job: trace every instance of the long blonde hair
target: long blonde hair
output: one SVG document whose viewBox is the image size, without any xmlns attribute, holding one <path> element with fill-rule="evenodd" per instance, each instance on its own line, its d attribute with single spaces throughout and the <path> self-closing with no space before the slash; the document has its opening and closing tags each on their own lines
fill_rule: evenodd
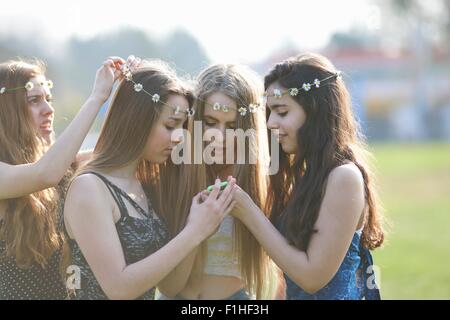
<svg viewBox="0 0 450 320">
<path fill-rule="evenodd" d="M 205 106 L 205 102 L 209 96 L 217 92 L 223 93 L 234 101 L 238 107 L 253 104 L 258 104 L 262 95 L 262 84 L 254 73 L 249 69 L 240 65 L 226 64 L 218 64 L 206 68 L 198 77 L 195 93 L 196 99 L 195 106 L 196 112 L 193 121 L 203 121 Z M 256 164 L 245 163 L 233 165 L 233 175 L 236 179 L 239 186 L 248 193 L 255 203 L 262 209 L 265 205 L 265 196 L 267 192 L 267 178 L 265 165 L 268 159 L 267 132 L 265 128 L 265 116 L 262 111 L 254 113 L 249 113 L 245 116 L 237 116 L 236 123 L 236 128 L 245 130 L 254 129 L 257 137 L 250 138 L 247 153 L 252 153 L 257 162 Z M 236 256 L 240 264 L 240 269 L 246 289 L 258 298 L 272 298 L 277 283 L 273 264 L 259 243 L 244 225 L 236 219 L 234 226 L 234 234 L 233 245 Z M 215 176 L 212 172 L 210 167 L 204 164 L 192 165 L 191 173 L 196 183 L 197 191 L 203 190 L 208 185 L 213 183 Z M 206 255 L 206 247 L 204 243 L 198 257 L 191 277 L 194 279 L 201 276 Z M 190 133 L 194 132 L 190 123 Z"/>
<path fill-rule="evenodd" d="M 58 191 L 54 188 L 49 188 L 28 195 L 12 199 L 3 200 L 6 204 L 6 211 L 0 231 L 0 240 L 4 241 L 6 246 L 5 257 L 14 258 L 18 266 L 27 268 L 36 263 L 44 267 L 53 253 L 61 247 L 62 240 L 57 229 L 58 212 Z M 13 165 L 18 165 L 36 162 L 46 152 L 48 145 L 35 128 L 29 110 L 27 99 L 27 93 L 25 89 L 10 91 L 0 95 L 0 161 Z M 11 88 L 23 87 L 32 77 L 45 74 L 45 65 L 39 61 L 28 62 L 11 60 L 0 65 L 0 87 Z"/>
</svg>

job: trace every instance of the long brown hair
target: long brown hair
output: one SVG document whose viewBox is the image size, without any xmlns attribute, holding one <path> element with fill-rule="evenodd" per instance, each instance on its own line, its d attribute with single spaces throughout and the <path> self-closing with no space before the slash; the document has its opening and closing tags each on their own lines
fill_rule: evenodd
<svg viewBox="0 0 450 320">
<path fill-rule="evenodd" d="M 196 97 L 194 121 L 204 121 L 205 102 L 209 96 L 217 92 L 225 94 L 237 104 L 237 108 L 259 103 L 262 92 L 262 83 L 252 71 L 242 66 L 230 64 L 219 64 L 208 67 L 198 75 L 195 93 Z M 246 289 L 258 298 L 270 298 L 277 284 L 274 270 L 274 266 L 261 246 L 244 224 L 235 218 L 233 248 L 240 264 L 241 271 Z M 246 160 L 251 152 L 258 163 L 254 164 L 246 163 L 233 165 L 233 175 L 236 179 L 239 186 L 246 191 L 259 207 L 264 207 L 264 200 L 267 193 L 267 178 L 264 157 L 268 160 L 268 150 L 264 114 L 260 112 L 249 113 L 245 116 L 237 116 L 236 123 L 236 129 L 254 129 L 257 136 L 249 139 Z M 195 165 L 195 179 L 197 183 L 198 192 L 214 182 L 215 176 L 210 165 Z M 198 257 L 193 275 L 194 277 L 203 272 L 203 264 L 206 257 L 206 249 L 204 245 L 202 251 Z"/>
<path fill-rule="evenodd" d="M 36 263 L 44 267 L 50 257 L 61 245 L 61 240 L 57 228 L 57 214 L 58 192 L 54 187 L 17 198 L 3 200 L 6 204 L 6 211 L 0 231 L 0 240 L 4 241 L 6 246 L 5 257 L 13 257 L 19 267 L 27 268 Z M 27 99 L 27 93 L 25 89 L 8 91 L 0 95 L 0 161 L 13 165 L 18 165 L 36 162 L 47 151 L 48 145 L 35 128 L 29 110 Z M 32 77 L 45 74 L 45 65 L 39 61 L 34 61 L 29 63 L 22 61 L 8 61 L 0 65 L 0 87 L 11 88 L 23 87 Z"/>
<path fill-rule="evenodd" d="M 83 172 L 122 167 L 140 158 L 144 149 L 152 128 L 158 119 L 164 106 L 160 103 L 155 103 L 149 95 L 143 93 L 137 94 L 131 82 L 123 80 L 119 85 L 111 104 L 90 161 L 80 168 L 79 173 Z M 178 216 L 187 216 L 191 202 L 183 197 L 174 196 L 184 193 L 183 187 L 189 187 L 188 183 L 181 176 L 179 168 L 169 160 L 162 164 L 154 164 L 142 159 L 138 165 L 137 176 L 151 200 L 155 210 L 170 226 L 174 224 L 172 220 Z M 181 95 L 187 98 L 190 106 L 193 102 L 192 92 L 186 83 L 178 78 L 173 70 L 162 61 L 156 60 L 152 61 L 143 61 L 140 67 L 133 75 L 133 80 L 142 84 L 145 89 L 150 92 L 157 92 L 160 96 L 161 101 L 166 101 L 170 94 Z M 176 232 L 171 229 L 172 237 Z"/>
<path fill-rule="evenodd" d="M 303 107 L 306 114 L 306 121 L 297 133 L 298 152 L 293 157 L 282 151 L 280 153 L 280 161 L 279 172 L 271 177 L 267 207 L 267 211 L 271 213 L 272 223 L 278 223 L 281 215 L 288 241 L 301 250 L 307 250 L 318 216 L 329 174 L 334 168 L 347 163 L 354 163 L 363 175 L 366 204 L 365 223 L 361 240 L 366 248 L 373 249 L 382 245 L 384 238 L 384 233 L 375 190 L 372 181 L 372 176 L 367 163 L 368 154 L 363 139 L 353 115 L 350 96 L 342 79 L 336 78 L 309 92 L 302 91 L 292 98 Z M 266 89 L 275 82 L 285 89 L 298 87 L 304 83 L 310 83 L 314 79 L 324 79 L 338 72 L 329 60 L 319 54 L 303 54 L 286 60 L 274 66 L 265 78 L 264 85 Z"/>
<path fill-rule="evenodd" d="M 133 83 L 124 79 L 119 84 L 113 97 L 96 145 L 90 160 L 78 169 L 74 177 L 86 172 L 119 168 L 127 165 L 141 157 L 151 131 L 158 119 L 164 106 L 160 103 L 155 103 L 149 95 L 135 92 Z M 191 202 L 182 197 L 173 196 L 183 194 L 183 186 L 190 187 L 184 180 L 179 168 L 169 160 L 161 164 L 157 164 L 141 159 L 137 167 L 136 175 L 158 216 L 170 226 L 176 216 L 175 212 L 181 216 L 187 216 Z M 165 63 L 159 60 L 144 60 L 133 74 L 133 81 L 142 84 L 146 91 L 158 93 L 161 101 L 165 102 L 170 95 L 183 95 L 188 101 L 190 107 L 193 102 L 193 95 L 188 85 L 177 77 L 176 73 Z M 63 259 L 60 272 L 64 276 L 66 268 L 71 262 L 70 247 L 66 245 L 63 251 Z M 176 235 L 171 228 L 171 236 Z"/>
</svg>

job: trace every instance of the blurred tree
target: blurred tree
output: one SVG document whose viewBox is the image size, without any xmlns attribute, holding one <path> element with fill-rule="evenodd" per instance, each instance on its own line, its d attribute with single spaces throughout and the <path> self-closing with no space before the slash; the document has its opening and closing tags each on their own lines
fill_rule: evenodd
<svg viewBox="0 0 450 320">
<path fill-rule="evenodd" d="M 429 1 L 409 0 L 374 0 L 374 2 L 380 9 L 383 13 L 384 21 L 385 36 L 390 37 L 397 37 L 396 41 L 401 40 L 409 40 L 412 31 L 414 34 L 416 28 L 420 28 L 424 34 L 424 41 L 440 46 L 448 47 L 450 36 L 450 0 L 433 0 Z M 407 41 L 403 44 L 408 45 Z"/>
<path fill-rule="evenodd" d="M 119 31 L 95 37 L 89 40 L 82 40 L 75 38 L 71 39 L 68 44 L 66 58 L 62 62 L 69 70 L 70 77 L 68 77 L 71 86 L 80 88 L 86 95 L 91 86 L 91 81 L 86 80 L 92 79 L 96 69 L 105 58 L 111 55 L 115 55 L 123 57 L 133 54 L 142 58 L 157 58 L 162 59 L 174 65 L 182 74 L 187 73 L 193 75 L 196 73 L 209 62 L 204 50 L 195 38 L 183 30 L 178 30 L 171 34 L 166 41 L 157 42 L 148 36 L 148 34 L 141 30 L 133 29 L 120 29 Z"/>
<path fill-rule="evenodd" d="M 45 60 L 50 56 L 46 46 L 46 41 L 42 39 L 38 39 L 32 35 L 26 35 L 7 34 L 3 35 L 0 35 L 0 57 L 1 61 L 18 58 L 30 58 L 35 57 L 40 59 Z"/>
<path fill-rule="evenodd" d="M 328 48 L 358 48 L 371 47 L 378 46 L 380 41 L 379 40 L 379 35 L 366 32 L 362 30 L 356 28 L 346 32 L 337 32 L 332 35 L 330 39 L 328 44 Z"/>
<path fill-rule="evenodd" d="M 109 56 L 115 55 L 127 58 L 126 57 L 131 54 L 141 57 L 161 58 L 161 51 L 157 43 L 147 36 L 144 31 L 133 29 L 121 29 L 115 32 L 97 36 L 88 40 L 81 40 L 76 38 L 72 38 L 67 45 L 67 51 L 65 57 L 66 61 L 64 63 L 71 76 L 68 77 L 69 83 L 72 87 L 77 87 L 86 94 L 91 87 L 92 81 L 87 81 L 93 78 L 95 71 L 104 60 Z"/>
<path fill-rule="evenodd" d="M 74 37 L 59 45 L 47 41 L 42 37 L 37 38 L 29 35 L 10 35 L 0 37 L 0 61 L 16 58 L 28 58 L 37 57 L 48 64 L 47 76 L 55 82 L 55 87 L 53 91 L 55 98 L 55 106 L 57 110 L 55 121 L 55 126 L 58 133 L 66 127 L 90 92 L 94 79 L 96 70 L 107 57 L 113 55 L 121 56 L 125 58 L 131 54 L 144 58 L 157 58 L 165 60 L 171 64 L 182 74 L 188 73 L 193 76 L 202 68 L 210 62 L 204 50 L 195 38 L 183 30 L 175 30 L 167 39 L 160 41 L 153 40 L 146 32 L 139 29 L 121 28 L 113 32 L 109 32 L 89 39 L 81 39 Z"/>
<path fill-rule="evenodd" d="M 172 61 L 175 63 L 175 67 L 180 74 L 189 74 L 193 76 L 197 74 L 202 69 L 210 63 L 209 59 L 206 54 L 205 51 L 196 39 L 183 29 L 178 29 L 171 34 L 163 46 L 164 55 L 167 61 Z"/>
</svg>

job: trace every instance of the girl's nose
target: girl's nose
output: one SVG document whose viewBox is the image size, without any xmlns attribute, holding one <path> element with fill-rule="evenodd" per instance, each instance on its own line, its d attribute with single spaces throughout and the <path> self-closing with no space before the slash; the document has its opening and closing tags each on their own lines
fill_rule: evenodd
<svg viewBox="0 0 450 320">
<path fill-rule="evenodd" d="M 270 129 L 279 129 L 279 126 L 275 119 L 275 116 L 274 118 L 273 113 L 271 113 L 267 122 L 267 127 Z"/>
<path fill-rule="evenodd" d="M 42 110 L 41 112 L 44 116 L 48 116 L 53 115 L 54 111 L 54 109 L 51 104 L 47 101 L 44 101 L 42 106 Z"/>
</svg>

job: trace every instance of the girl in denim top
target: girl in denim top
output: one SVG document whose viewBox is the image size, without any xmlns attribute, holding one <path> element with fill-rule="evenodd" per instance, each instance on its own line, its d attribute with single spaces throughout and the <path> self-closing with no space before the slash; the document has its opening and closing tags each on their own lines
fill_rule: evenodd
<svg viewBox="0 0 450 320">
<path fill-rule="evenodd" d="M 286 275 L 286 299 L 380 299 L 379 290 L 374 278 L 372 257 L 369 251 L 378 247 L 383 243 L 384 235 L 371 176 L 364 158 L 365 150 L 359 134 L 357 124 L 353 116 L 350 97 L 340 74 L 325 57 L 315 54 L 304 54 L 287 60 L 276 65 L 265 78 L 267 125 L 277 139 L 281 148 L 272 148 L 272 161 L 279 161 L 279 170 L 271 178 L 266 210 L 270 215 L 270 221 L 241 188 L 235 193 L 236 207 L 231 213 L 243 222 Z M 279 157 L 274 157 L 274 152 L 280 152 Z"/>
</svg>

